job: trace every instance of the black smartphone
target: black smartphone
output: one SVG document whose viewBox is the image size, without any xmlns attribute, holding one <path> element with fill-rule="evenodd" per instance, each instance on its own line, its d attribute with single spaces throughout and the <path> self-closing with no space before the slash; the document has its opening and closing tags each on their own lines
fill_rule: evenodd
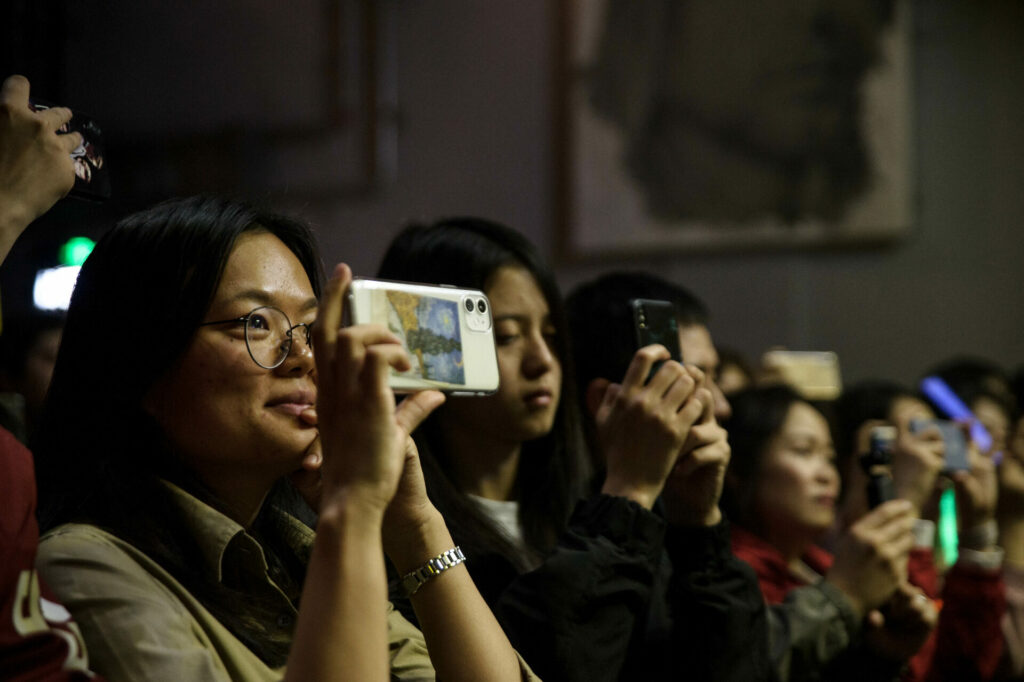
<svg viewBox="0 0 1024 682">
<path fill-rule="evenodd" d="M 896 494 L 891 472 L 894 445 L 897 434 L 895 427 L 889 426 L 878 426 L 871 430 L 869 451 L 860 455 L 860 465 L 868 477 L 867 492 L 869 507 L 873 509 L 883 503 L 895 498 Z"/>
<path fill-rule="evenodd" d="M 75 167 L 76 179 L 68 196 L 95 201 L 107 200 L 111 194 L 109 171 L 107 167 L 105 146 L 101 129 L 91 117 L 78 111 L 73 111 L 73 118 L 58 131 L 62 134 L 76 132 L 82 134 L 83 142 L 71 154 Z M 35 99 L 29 101 L 29 107 L 34 111 L 46 110 L 54 105 Z"/>
<path fill-rule="evenodd" d="M 669 301 L 646 299 L 633 299 L 630 303 L 633 311 L 634 325 L 637 349 L 654 344 L 662 345 L 669 351 L 672 360 L 683 363 L 679 339 L 678 324 L 675 306 Z M 664 362 L 656 362 L 646 380 L 649 381 Z"/>
</svg>

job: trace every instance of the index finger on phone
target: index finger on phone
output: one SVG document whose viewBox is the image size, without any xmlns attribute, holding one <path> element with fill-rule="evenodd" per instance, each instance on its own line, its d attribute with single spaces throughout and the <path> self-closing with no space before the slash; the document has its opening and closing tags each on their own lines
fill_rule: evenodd
<svg viewBox="0 0 1024 682">
<path fill-rule="evenodd" d="M 58 137 L 68 154 L 70 154 L 84 142 L 84 138 L 78 131 L 60 135 Z"/>
<path fill-rule="evenodd" d="M 693 397 L 701 403 L 702 407 L 701 413 L 696 423 L 701 424 L 706 424 L 715 420 L 714 412 L 715 408 L 714 396 L 710 389 L 700 386 L 694 393 Z"/>
<path fill-rule="evenodd" d="M 326 372 L 326 367 L 322 367 L 321 364 L 332 360 L 334 356 L 338 333 L 343 318 L 344 302 L 344 293 L 352 278 L 351 269 L 343 263 L 336 266 L 327 284 L 319 307 L 317 319 L 313 326 L 315 357 L 317 361 L 318 372 Z"/>
<path fill-rule="evenodd" d="M 44 123 L 47 130 L 56 131 L 73 119 L 73 113 L 71 109 L 64 107 L 53 107 L 36 112 L 36 114 Z"/>
<path fill-rule="evenodd" d="M 644 385 L 654 363 L 660 360 L 668 360 L 671 356 L 668 350 L 660 344 L 653 344 L 642 348 L 636 351 L 623 379 L 622 385 L 625 390 L 637 388 Z"/>
<path fill-rule="evenodd" d="M 402 346 L 401 339 L 383 325 L 379 324 L 359 324 L 347 328 L 348 333 L 359 343 L 366 347 L 378 345 L 393 345 Z"/>
</svg>

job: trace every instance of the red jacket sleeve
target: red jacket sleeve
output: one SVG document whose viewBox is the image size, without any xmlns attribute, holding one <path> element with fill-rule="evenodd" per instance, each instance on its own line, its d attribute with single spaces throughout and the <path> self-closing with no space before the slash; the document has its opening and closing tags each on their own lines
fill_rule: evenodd
<svg viewBox="0 0 1024 682">
<path fill-rule="evenodd" d="M 0 500 L 5 500 L 0 518 L 0 605 L 0 679 L 13 682 L 32 680 L 94 680 L 99 679 L 88 672 L 85 648 L 77 628 L 67 611 L 52 599 L 36 573 L 34 564 L 38 543 L 38 527 L 35 517 L 36 490 L 31 453 L 6 430 L 0 429 Z"/>
<path fill-rule="evenodd" d="M 926 679 L 930 682 L 985 680 L 991 679 L 996 671 L 1004 648 L 1001 621 L 1006 610 L 1005 586 L 1001 572 L 971 567 L 959 562 L 948 572 L 943 592 L 943 607 L 935 635 L 936 642 L 935 653 Z"/>
</svg>

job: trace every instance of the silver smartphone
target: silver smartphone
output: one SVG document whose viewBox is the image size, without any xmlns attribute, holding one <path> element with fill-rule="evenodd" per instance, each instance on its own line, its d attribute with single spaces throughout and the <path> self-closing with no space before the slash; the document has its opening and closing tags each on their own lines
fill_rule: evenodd
<svg viewBox="0 0 1024 682">
<path fill-rule="evenodd" d="M 410 356 L 412 368 L 404 373 L 393 371 L 389 384 L 396 392 L 407 393 L 425 389 L 437 389 L 453 395 L 487 395 L 495 392 L 500 386 L 493 326 L 489 301 L 482 291 L 441 285 L 434 285 L 356 278 L 350 285 L 346 310 L 349 324 L 381 324 L 401 339 Z"/>
<path fill-rule="evenodd" d="M 942 473 L 950 474 L 959 471 L 970 471 L 970 465 L 968 457 L 967 442 L 961 426 L 955 422 L 949 420 L 935 419 L 913 419 L 910 424 L 911 432 L 917 434 L 932 426 L 936 427 L 941 435 L 944 443 L 944 449 L 945 465 Z"/>
</svg>

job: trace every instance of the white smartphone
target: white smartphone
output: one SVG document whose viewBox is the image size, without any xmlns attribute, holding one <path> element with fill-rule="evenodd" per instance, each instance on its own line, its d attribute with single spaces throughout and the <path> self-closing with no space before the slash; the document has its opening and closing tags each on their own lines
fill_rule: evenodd
<svg viewBox="0 0 1024 682">
<path fill-rule="evenodd" d="M 412 368 L 405 372 L 392 371 L 390 387 L 398 393 L 407 393 L 425 389 L 437 389 L 453 395 L 487 395 L 495 392 L 500 386 L 493 326 L 489 301 L 482 291 L 441 285 L 434 285 L 356 278 L 350 285 L 346 310 L 349 324 L 382 324 L 401 339 L 410 356 Z"/>
</svg>

